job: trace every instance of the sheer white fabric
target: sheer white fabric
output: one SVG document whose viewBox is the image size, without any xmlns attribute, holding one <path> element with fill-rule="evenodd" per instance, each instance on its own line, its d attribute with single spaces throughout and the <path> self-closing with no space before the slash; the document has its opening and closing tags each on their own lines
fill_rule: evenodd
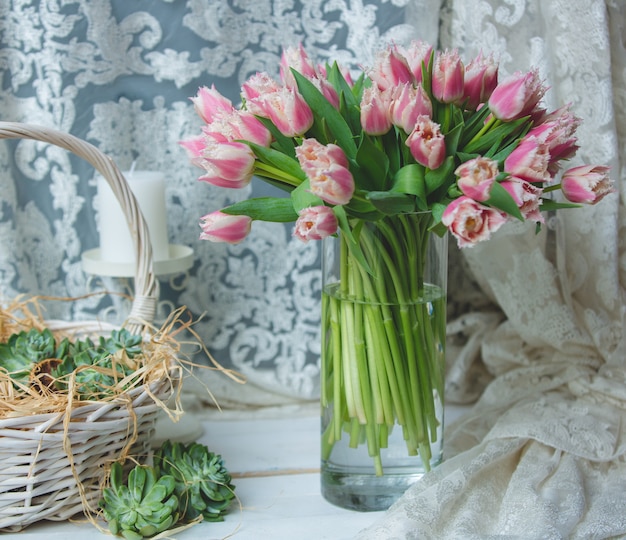
<svg viewBox="0 0 626 540">
<path fill-rule="evenodd" d="M 480 49 L 500 51 L 503 74 L 537 65 L 551 89 L 547 97 L 550 108 L 569 101 L 584 123 L 579 131 L 580 155 L 585 161 L 610 165 L 619 191 L 594 207 L 558 213 L 539 236 L 529 226 L 510 226 L 487 243 L 464 253 L 478 283 L 501 308 L 505 319 L 498 323 L 497 313 L 466 315 L 470 325 L 483 318 L 481 357 L 492 379 L 469 414 L 447 428 L 445 435 L 446 462 L 411 488 L 377 524 L 359 534 L 358 539 L 475 538 L 561 539 L 566 538 L 626 538 L 626 381 L 625 302 L 626 269 L 624 196 L 626 192 L 626 7 L 622 1 L 558 0 L 547 2 L 536 0 L 458 0 L 445 4 L 441 43 L 475 55 Z M 469 340 L 470 352 L 478 350 L 473 340 Z"/>
</svg>

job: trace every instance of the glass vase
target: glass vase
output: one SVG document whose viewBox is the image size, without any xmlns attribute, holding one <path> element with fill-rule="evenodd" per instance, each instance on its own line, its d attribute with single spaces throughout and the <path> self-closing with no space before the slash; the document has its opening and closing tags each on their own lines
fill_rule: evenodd
<svg viewBox="0 0 626 540">
<path fill-rule="evenodd" d="M 354 223 L 352 236 L 340 233 L 323 241 L 322 344 L 321 385 L 321 490 L 325 499 L 338 506 L 361 511 L 385 510 L 415 481 L 442 460 L 442 447 L 445 353 L 447 266 L 447 236 L 441 237 L 431 231 L 432 216 L 429 212 L 385 217 L 380 221 Z"/>
</svg>

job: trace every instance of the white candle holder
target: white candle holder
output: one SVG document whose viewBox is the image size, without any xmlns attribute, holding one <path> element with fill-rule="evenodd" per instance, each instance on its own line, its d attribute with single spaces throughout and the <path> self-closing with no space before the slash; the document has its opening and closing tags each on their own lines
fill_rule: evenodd
<svg viewBox="0 0 626 540">
<path fill-rule="evenodd" d="M 153 250 L 153 270 L 156 275 L 163 275 L 184 272 L 193 266 L 193 250 L 187 246 L 168 243 L 167 216 L 165 197 L 165 176 L 159 172 L 132 169 L 123 173 L 135 197 L 148 226 Z M 107 182 L 102 178 L 98 178 L 99 210 L 100 221 L 99 225 L 100 247 L 82 253 L 82 264 L 85 272 L 102 276 L 123 277 L 133 277 L 135 270 L 135 252 L 129 228 L 126 219 L 114 194 Z"/>
</svg>

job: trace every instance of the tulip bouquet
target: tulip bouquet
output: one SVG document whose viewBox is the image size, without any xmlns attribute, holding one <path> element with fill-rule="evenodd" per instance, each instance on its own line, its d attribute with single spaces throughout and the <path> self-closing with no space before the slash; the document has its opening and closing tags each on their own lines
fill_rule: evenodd
<svg viewBox="0 0 626 540">
<path fill-rule="evenodd" d="M 561 174 L 561 163 L 573 157 L 578 149 L 575 133 L 579 122 L 568 106 L 549 112 L 541 104 L 546 90 L 536 71 L 518 72 L 499 82 L 495 58 L 480 54 L 465 65 L 457 51 L 438 51 L 418 40 L 406 46 L 391 45 L 378 55 L 374 64 L 356 78 L 336 63 L 316 66 L 302 46 L 284 50 L 280 66 L 280 82 L 263 73 L 254 74 L 242 86 L 242 106 L 236 107 L 214 88 L 202 87 L 192 101 L 205 124 L 200 135 L 182 142 L 193 163 L 205 171 L 199 179 L 224 188 L 243 188 L 254 176 L 285 191 L 286 196 L 247 199 L 201 217 L 201 239 L 237 244 L 249 234 L 252 221 L 295 222 L 294 235 L 305 242 L 339 235 L 341 241 L 341 284 L 323 293 L 322 403 L 334 406 L 325 434 L 325 457 L 346 430 L 354 447 L 366 441 L 378 475 L 382 474 L 381 453 L 391 426 L 401 423 L 409 454 L 419 453 L 428 469 L 430 444 L 438 423 L 433 399 L 442 399 L 443 336 L 445 329 L 445 298 L 439 314 L 432 318 L 432 302 L 423 301 L 428 284 L 423 282 L 424 241 L 430 236 L 450 232 L 462 249 L 483 241 L 509 220 L 531 220 L 539 226 L 544 222 L 542 211 L 595 203 L 613 190 L 606 166 L 577 166 Z M 363 310 L 353 300 L 370 300 L 380 308 Z M 551 192 L 560 190 L 565 199 L 555 200 Z M 387 308 L 394 302 L 402 305 L 396 312 Z"/>
</svg>

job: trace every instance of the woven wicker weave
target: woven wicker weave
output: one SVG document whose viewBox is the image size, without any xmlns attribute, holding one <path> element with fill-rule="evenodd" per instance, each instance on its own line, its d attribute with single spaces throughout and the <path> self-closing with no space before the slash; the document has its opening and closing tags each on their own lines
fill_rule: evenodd
<svg viewBox="0 0 626 540">
<path fill-rule="evenodd" d="M 14 531 L 42 519 L 64 520 L 84 510 L 84 504 L 94 507 L 100 495 L 100 484 L 107 465 L 132 447 L 131 455 L 147 452 L 159 408 L 152 396 L 165 400 L 173 390 L 170 378 L 150 382 L 149 388 L 138 387 L 111 401 L 96 402 L 86 401 L 68 407 L 66 411 L 0 419 L 0 529 Z M 131 333 L 140 334 L 154 318 L 159 284 L 152 270 L 152 249 L 147 226 L 127 182 L 113 161 L 93 146 L 73 136 L 38 126 L 9 122 L 0 122 L 0 138 L 18 138 L 38 140 L 64 148 L 86 160 L 108 181 L 127 219 L 136 252 L 135 296 L 125 326 Z M 72 326 L 80 331 L 82 323 L 73 321 Z M 84 323 L 86 328 L 94 323 Z"/>
</svg>

